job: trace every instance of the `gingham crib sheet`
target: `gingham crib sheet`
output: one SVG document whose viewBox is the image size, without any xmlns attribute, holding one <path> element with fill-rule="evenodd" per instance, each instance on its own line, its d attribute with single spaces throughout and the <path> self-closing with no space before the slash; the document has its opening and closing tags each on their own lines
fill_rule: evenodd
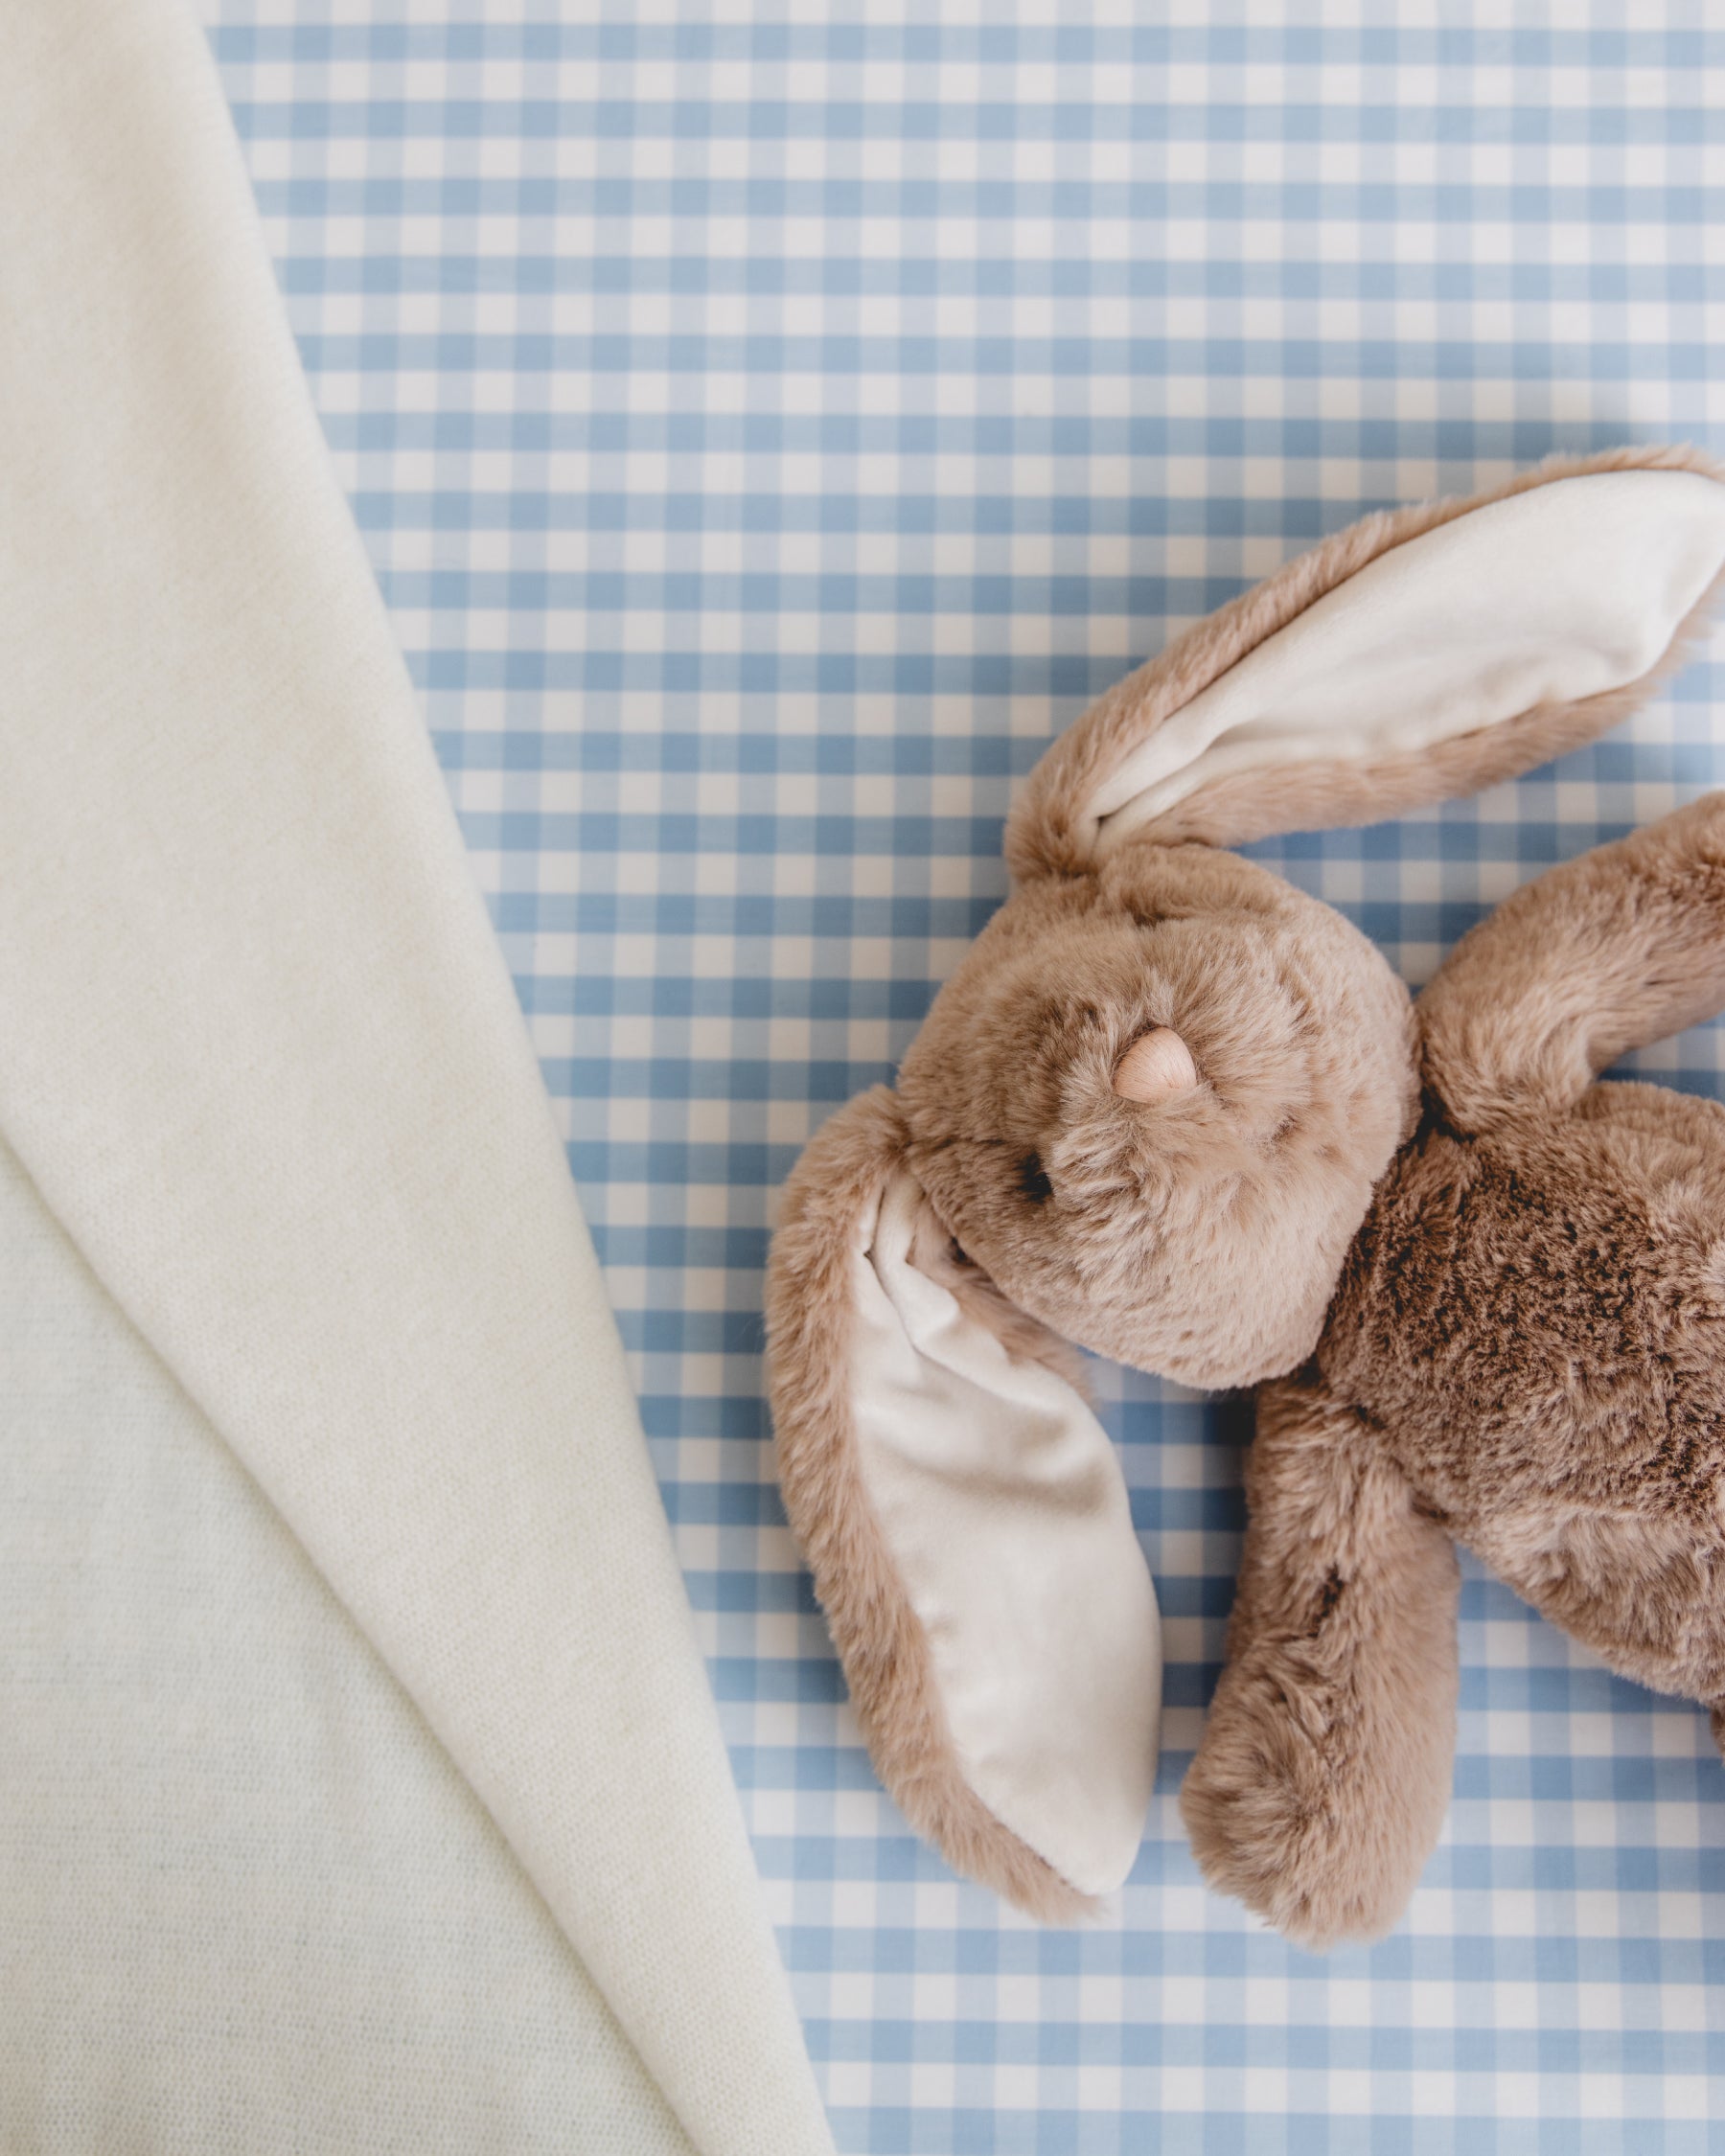
<svg viewBox="0 0 1725 2156">
<path fill-rule="evenodd" d="M 1139 21 L 1050 7 L 435 7 L 396 0 L 206 0 L 205 11 L 317 403 L 374 559 L 549 1081 L 625 1334 L 768 1892 L 841 2148 L 882 2156 L 1709 2150 L 1725 2141 L 1725 1781 L 1700 1713 L 1619 1682 L 1470 1565 L 1454 1808 L 1405 1924 L 1381 1947 L 1307 1959 L 1201 1887 L 1173 1803 L 1218 1665 L 1238 1546 L 1244 1410 L 1107 1367 L 1095 1373 L 1165 1615 L 1166 1745 L 1150 1828 L 1116 1926 L 1042 1933 L 946 1871 L 879 1793 L 773 1493 L 761 1377 L 761 1274 L 775 1191 L 807 1135 L 840 1099 L 890 1073 L 939 982 L 1005 891 L 998 840 L 1010 788 L 1063 722 L 1177 628 L 1368 506 L 1478 486 L 1551 450 L 1675 436 L 1725 450 L 1725 20 L 1697 0 L 1520 13 L 1461 5 L 1145 9 Z M 1480 913 L 1536 870 L 1725 779 L 1716 659 L 1604 743 L 1511 787 L 1400 824 L 1254 849 L 1379 939 L 1414 982 Z M 1704 1027 L 1634 1067 L 1725 1099 L 1720 1033 Z"/>
</svg>

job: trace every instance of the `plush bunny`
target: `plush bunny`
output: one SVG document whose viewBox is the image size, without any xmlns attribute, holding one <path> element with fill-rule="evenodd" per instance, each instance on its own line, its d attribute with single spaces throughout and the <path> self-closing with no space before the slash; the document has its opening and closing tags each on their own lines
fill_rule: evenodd
<svg viewBox="0 0 1725 2156">
<path fill-rule="evenodd" d="M 770 1377 L 781 1486 L 885 1784 L 953 1863 L 1045 1918 L 1072 1917 L 1124 1879 L 1138 1848 L 1155 1767 L 1160 1685 L 1157 1610 L 1118 1468 L 1059 1338 L 1200 1388 L 1262 1387 L 1247 1477 L 1250 1523 L 1224 1674 L 1182 1804 L 1205 1873 L 1305 1945 L 1377 1935 L 1394 1922 L 1438 1833 L 1450 1784 L 1457 1681 L 1455 1538 L 1622 1672 L 1725 1709 L 1725 1109 L 1654 1086 L 1594 1082 L 1612 1059 L 1725 1007 L 1725 793 L 1537 879 L 1466 936 L 1415 1004 L 1376 948 L 1336 911 L 1221 847 L 1290 829 L 1370 821 L 1485 786 L 1579 745 L 1630 710 L 1677 661 L 1725 579 L 1725 473 L 1686 449 L 1635 448 L 1542 467 L 1492 495 L 1376 515 L 1327 540 L 1200 625 L 1106 696 L 1042 758 L 1006 827 L 1014 891 L 936 998 L 899 1072 L 828 1121 L 793 1173 L 769 1271 Z"/>
</svg>

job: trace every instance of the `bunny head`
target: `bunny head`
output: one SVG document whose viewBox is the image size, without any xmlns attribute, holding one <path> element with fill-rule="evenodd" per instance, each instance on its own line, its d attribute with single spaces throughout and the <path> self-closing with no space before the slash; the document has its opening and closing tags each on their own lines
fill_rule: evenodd
<svg viewBox="0 0 1725 2156">
<path fill-rule="evenodd" d="M 1418 1118 L 1419 1082 L 1411 999 L 1381 953 L 1335 910 L 1223 848 L 1281 831 L 1372 821 L 1493 783 L 1590 739 L 1628 710 L 1677 659 L 1725 568 L 1725 490 L 1690 451 L 1636 448 L 1541 468 L 1494 495 L 1374 516 L 1329 539 L 1186 634 L 1101 700 L 1042 759 L 1009 819 L 1005 847 L 1016 888 L 936 998 L 898 1077 L 832 1117 L 793 1174 L 769 1274 L 771 1385 L 781 1482 L 882 1779 L 953 1862 L 1044 1916 L 1077 1913 L 1122 1879 L 1136 1852 L 1154 1768 L 1160 1676 L 1155 1606 L 1117 1466 L 1060 1345 L 1063 1339 L 1200 1388 L 1246 1385 L 1296 1368 L 1311 1352 L 1373 1186 Z"/>
<path fill-rule="evenodd" d="M 1084 875 L 1030 877 L 996 917 L 938 998 L 899 1074 L 908 1166 L 960 1250 L 1015 1304 L 1066 1337 L 1119 1361 L 1200 1387 L 1242 1386 L 1299 1365 L 1315 1343 L 1336 1278 L 1378 1177 L 1415 1119 L 1418 1093 L 1408 991 L 1377 950 L 1338 912 L 1259 866 L 1206 845 L 1126 843 Z"/>
</svg>

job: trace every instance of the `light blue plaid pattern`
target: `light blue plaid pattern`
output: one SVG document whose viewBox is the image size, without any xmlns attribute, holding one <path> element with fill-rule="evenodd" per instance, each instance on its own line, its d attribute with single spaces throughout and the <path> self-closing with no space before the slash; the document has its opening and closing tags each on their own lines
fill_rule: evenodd
<svg viewBox="0 0 1725 2156">
<path fill-rule="evenodd" d="M 460 17 L 398 0 L 207 0 L 212 33 L 318 405 L 415 676 L 559 1110 L 628 1343 L 771 1905 L 842 2149 L 878 2156 L 1697 2151 L 1725 2145 L 1725 1779 L 1700 1713 L 1618 1682 L 1474 1568 L 1463 1591 L 1460 1750 L 1450 1823 L 1402 1928 L 1380 1948 L 1308 1960 L 1201 1887 L 1173 1803 L 1219 1661 L 1238 1547 L 1243 1411 L 1108 1369 L 1097 1375 L 1167 1620 L 1167 1748 L 1149 1832 L 1116 1926 L 1043 1934 L 945 1871 L 879 1793 L 773 1492 L 759 1371 L 761 1270 L 776 1186 L 834 1104 L 892 1070 L 937 985 L 1005 890 L 998 839 L 1010 788 L 1068 717 L 1180 626 L 1367 507 L 1483 484 L 1550 450 L 1668 436 L 1725 446 L 1725 19 L 1698 0 L 1512 16 L 1460 0 L 1280 11 L 1184 1 L 1130 27 L 1041 4 L 866 10 L 484 7 Z M 1256 849 L 1358 920 L 1417 981 L 1479 913 L 1533 872 L 1725 778 L 1716 667 L 1697 662 L 1661 703 L 1604 744 L 1510 788 L 1398 825 Z M 1640 1068 L 1724 1096 L 1719 1035 L 1709 1028 L 1638 1058 Z"/>
</svg>

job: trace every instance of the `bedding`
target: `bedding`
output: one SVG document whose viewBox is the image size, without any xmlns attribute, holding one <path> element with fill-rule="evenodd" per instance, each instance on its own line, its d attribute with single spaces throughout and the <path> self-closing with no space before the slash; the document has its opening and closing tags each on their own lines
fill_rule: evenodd
<svg viewBox="0 0 1725 2156">
<path fill-rule="evenodd" d="M 208 52 L 179 0 L 57 0 L 17 11 L 0 99 L 0 432 L 9 485 L 0 525 L 0 646 L 8 653 L 0 817 L 0 1112 L 14 1208 L 34 1190 L 100 1283 L 63 1323 L 32 1220 L 5 1285 L 18 1331 L 7 1358 L 16 1571 L 5 1675 L 11 1800 L 0 1811 L 14 1982 L 3 2091 L 29 2140 L 65 2148 L 223 2146 L 356 2145 L 338 2092 L 436 2036 L 434 1985 L 463 1981 L 452 1934 L 419 2007 L 387 1983 L 364 2014 L 332 2015 L 341 1947 L 307 1910 L 308 1958 L 338 1966 L 244 2072 L 257 1975 L 292 1993 L 258 1899 L 310 1887 L 242 1787 L 225 1807 L 197 1795 L 205 1703 L 238 1679 L 239 1634 L 209 1637 L 216 1684 L 170 1664 L 172 1618 L 53 1635 L 82 1605 L 44 1552 L 58 1530 L 94 1537 L 74 1577 L 95 1596 L 131 1593 L 154 1543 L 196 1525 L 126 1502 L 128 1474 L 150 1486 L 150 1392 L 183 1439 L 192 1410 L 224 1441 L 425 1723 L 402 1790 L 426 1787 L 427 1732 L 492 1819 L 570 1948 L 568 2043 L 599 2053 L 595 2104 L 564 2122 L 593 2149 L 625 2138 L 742 2156 L 831 2146 L 757 1885 L 618 1339 L 526 1034 L 375 587 L 307 398 Z M 139 1823 L 154 1806 L 257 1844 L 243 1892 L 217 1866 L 179 1881 L 179 1949 L 150 1927 L 156 1870 L 197 1862 L 168 1830 L 152 1849 Z M 300 1792 L 351 1869 L 364 1745 L 343 1806 L 326 1747 L 340 1726 L 308 1694 L 297 1714 L 315 1771 Z M 68 1461 L 118 1449 L 107 1487 L 37 1502 L 62 1447 Z M 177 2057 L 172 2030 L 200 1987 L 231 2001 Z M 313 1615 L 331 1647 L 335 1614 L 302 1597 L 279 1645 L 289 1670 Z M 158 1747 L 130 1768 L 138 1692 L 160 1688 Z"/>
<path fill-rule="evenodd" d="M 824 1115 L 896 1066 L 931 998 L 1004 893 L 999 832 L 1012 790 L 1060 725 L 1183 626 L 1369 507 L 1484 487 L 1550 452 L 1668 438 L 1725 450 L 1718 338 L 1722 33 L 1688 0 L 1521 14 L 1472 6 L 1166 8 L 1132 24 L 1085 9 L 451 8 L 400 0 L 205 0 L 208 34 L 321 428 L 371 562 L 529 1031 L 603 1269 L 779 1947 L 839 2146 L 867 2153 L 1569 2152 L 1698 2156 L 1713 2145 L 1725 2056 L 1725 1799 L 1703 1718 L 1610 1677 L 1474 1567 L 1463 1570 L 1460 1737 L 1452 1822 L 1401 1929 L 1379 1948 L 1305 1958 L 1201 1888 L 1174 1807 L 1221 1657 L 1241 1531 L 1239 1408 L 1096 1365 L 1091 1371 L 1163 1611 L 1163 1745 L 1148 1832 L 1111 1922 L 1042 1932 L 945 1871 L 879 1793 L 775 1500 L 759 1373 L 761 1272 L 776 1187 Z M 1718 652 L 1607 741 L 1485 796 L 1373 829 L 1265 842 L 1254 853 L 1357 921 L 1416 983 L 1475 919 L 1530 875 L 1720 783 Z M 426 1768 L 393 1851 L 327 1938 L 401 1967 L 377 1906 L 421 1850 L 473 1826 L 467 1899 L 426 1921 L 476 1954 L 472 1991 L 522 1986 L 531 1895 L 461 1792 Z M 579 1978 L 541 1973 L 504 2082 L 568 2100 Z M 1634 1058 L 1633 1068 L 1725 1099 L 1715 1027 Z M 172 1534 L 185 1490 L 148 1499 L 151 1531 Z M 92 1569 L 80 1622 L 111 1621 Z M 14 2102 L 43 2086 L 13 2053 Z M 374 1749 L 365 1787 L 401 1767 Z"/>
</svg>

